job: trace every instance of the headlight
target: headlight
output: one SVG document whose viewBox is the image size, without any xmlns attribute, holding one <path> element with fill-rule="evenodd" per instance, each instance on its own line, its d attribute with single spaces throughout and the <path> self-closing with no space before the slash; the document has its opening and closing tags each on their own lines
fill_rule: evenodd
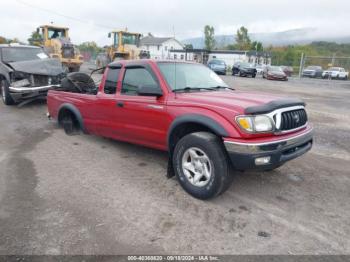
<svg viewBox="0 0 350 262">
<path fill-rule="evenodd" d="M 272 121 L 268 116 L 262 115 L 258 115 L 256 116 L 240 116 L 236 118 L 236 121 L 240 127 L 244 130 L 248 132 L 257 132 L 255 133 L 264 132 L 273 131 L 274 127 Z"/>
</svg>

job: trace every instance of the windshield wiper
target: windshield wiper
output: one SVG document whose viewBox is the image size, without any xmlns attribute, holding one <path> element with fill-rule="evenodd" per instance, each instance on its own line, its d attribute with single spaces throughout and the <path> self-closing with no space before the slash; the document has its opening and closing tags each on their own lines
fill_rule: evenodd
<svg viewBox="0 0 350 262">
<path fill-rule="evenodd" d="M 207 90 L 211 90 L 215 91 L 216 90 L 215 88 L 207 87 L 184 87 L 186 88 L 182 88 L 173 90 L 173 92 L 179 92 L 183 91 L 185 92 L 194 91 Z"/>
<path fill-rule="evenodd" d="M 236 89 L 226 86 L 221 86 L 219 85 L 211 88 L 220 89 L 225 89 L 234 90 Z"/>
</svg>

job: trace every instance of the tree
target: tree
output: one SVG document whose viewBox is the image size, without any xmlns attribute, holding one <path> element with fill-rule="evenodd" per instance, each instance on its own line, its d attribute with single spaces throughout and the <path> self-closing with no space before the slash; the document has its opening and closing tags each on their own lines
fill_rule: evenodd
<svg viewBox="0 0 350 262">
<path fill-rule="evenodd" d="M 215 38 L 214 36 L 215 32 L 214 27 L 207 25 L 206 25 L 204 29 L 205 41 L 205 47 L 207 50 L 211 50 L 214 49 L 215 45 Z"/>
<path fill-rule="evenodd" d="M 29 39 L 28 40 L 29 44 L 32 45 L 40 45 L 41 40 L 42 42 L 42 38 L 41 34 L 36 31 L 33 31 Z"/>
<path fill-rule="evenodd" d="M 242 26 L 239 30 L 238 29 L 236 35 L 235 39 L 236 41 L 236 46 L 238 50 L 250 50 L 251 46 L 251 41 L 248 34 L 248 29 Z"/>
<path fill-rule="evenodd" d="M 81 52 L 85 52 L 90 54 L 93 58 L 99 53 L 104 51 L 104 49 L 98 46 L 96 42 L 92 41 L 88 42 L 84 42 L 79 45 L 78 44 L 78 48 Z"/>
<path fill-rule="evenodd" d="M 15 37 L 15 38 L 8 40 L 8 43 L 17 43 L 22 44 L 22 43 L 19 39 Z"/>
<path fill-rule="evenodd" d="M 193 45 L 191 44 L 186 44 L 184 45 L 185 49 L 193 49 Z"/>
<path fill-rule="evenodd" d="M 0 44 L 6 44 L 7 43 L 7 39 L 1 36 L 0 37 Z"/>
<path fill-rule="evenodd" d="M 260 52 L 264 51 L 263 50 L 263 44 L 261 42 L 255 41 L 251 43 L 251 45 L 250 49 L 253 50 Z"/>
</svg>

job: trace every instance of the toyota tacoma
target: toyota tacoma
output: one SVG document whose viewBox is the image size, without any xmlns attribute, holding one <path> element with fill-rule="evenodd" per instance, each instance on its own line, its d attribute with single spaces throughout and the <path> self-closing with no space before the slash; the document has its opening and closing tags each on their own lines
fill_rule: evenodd
<svg viewBox="0 0 350 262">
<path fill-rule="evenodd" d="M 184 190 L 196 198 L 205 199 L 217 196 L 228 188 L 232 180 L 232 170 L 272 170 L 310 150 L 313 142 L 312 127 L 309 123 L 304 102 L 295 98 L 283 98 L 268 94 L 238 91 L 226 85 L 220 77 L 204 65 L 186 62 L 143 60 L 113 61 L 107 68 L 98 87 L 91 86 L 91 80 L 86 79 L 90 84 L 89 91 L 72 91 L 50 90 L 47 98 L 48 116 L 58 121 L 68 135 L 82 133 L 93 134 L 157 149 L 167 151 L 169 156 L 168 169 L 168 177 L 175 175 Z"/>
</svg>

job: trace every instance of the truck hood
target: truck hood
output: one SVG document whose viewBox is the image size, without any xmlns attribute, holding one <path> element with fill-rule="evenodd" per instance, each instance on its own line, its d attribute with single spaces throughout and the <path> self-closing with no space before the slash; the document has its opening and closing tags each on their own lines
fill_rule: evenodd
<svg viewBox="0 0 350 262">
<path fill-rule="evenodd" d="M 250 92 L 240 91 L 226 91 L 221 91 L 200 92 L 184 93 L 177 93 L 177 104 L 181 101 L 184 105 L 188 104 L 193 105 L 193 103 L 199 105 L 216 107 L 225 108 L 231 110 L 240 114 L 244 114 L 246 109 L 248 108 L 265 105 L 273 101 L 279 100 L 283 101 L 285 98 L 265 93 Z"/>
<path fill-rule="evenodd" d="M 53 59 L 49 58 L 47 59 L 42 59 L 26 61 L 12 62 L 8 63 L 9 66 L 15 71 L 23 72 L 24 73 L 41 75 L 56 76 L 63 73 L 64 72 L 61 64 L 59 60 L 57 59 Z"/>
</svg>

